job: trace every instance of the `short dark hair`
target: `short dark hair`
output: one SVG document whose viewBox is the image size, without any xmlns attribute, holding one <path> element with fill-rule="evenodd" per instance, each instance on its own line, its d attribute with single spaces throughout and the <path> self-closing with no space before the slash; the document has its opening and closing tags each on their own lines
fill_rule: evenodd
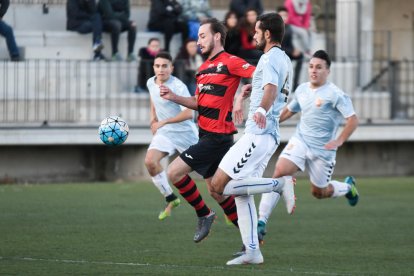
<svg viewBox="0 0 414 276">
<path fill-rule="evenodd" d="M 260 21 L 259 28 L 264 32 L 268 29 L 271 35 L 271 41 L 281 43 L 283 39 L 284 35 L 285 25 L 284 27 L 284 22 L 282 18 L 279 14 L 272 12 L 273 13 L 268 13 L 258 16 L 257 21 Z"/>
<path fill-rule="evenodd" d="M 217 19 L 215 18 L 207 18 L 200 23 L 200 26 L 206 24 L 210 24 L 210 29 L 213 34 L 218 33 L 222 34 L 221 35 L 221 37 L 220 41 L 223 47 L 225 45 L 225 41 L 227 33 L 226 26 L 225 28 L 224 24 Z"/>
<path fill-rule="evenodd" d="M 158 38 L 153 37 L 149 39 L 147 45 L 151 44 L 151 42 L 156 41 L 160 42 L 160 39 Z"/>
<path fill-rule="evenodd" d="M 155 59 L 160 58 L 166 59 L 170 61 L 171 62 L 173 61 L 172 57 L 169 52 L 163 51 L 159 52 L 155 57 Z"/>
<path fill-rule="evenodd" d="M 327 52 L 323 50 L 319 50 L 315 52 L 312 57 L 321 59 L 326 61 L 327 67 L 329 69 L 331 64 L 331 60 Z"/>
<path fill-rule="evenodd" d="M 286 7 L 282 6 L 278 6 L 276 9 L 277 14 L 278 13 L 284 11 L 282 12 L 287 12 L 288 14 L 288 9 L 287 11 Z"/>
</svg>

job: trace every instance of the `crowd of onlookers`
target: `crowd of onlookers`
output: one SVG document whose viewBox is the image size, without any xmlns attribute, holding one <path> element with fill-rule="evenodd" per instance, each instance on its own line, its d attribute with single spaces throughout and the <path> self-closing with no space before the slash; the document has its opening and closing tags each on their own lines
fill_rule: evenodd
<svg viewBox="0 0 414 276">
<path fill-rule="evenodd" d="M 92 33 L 92 48 L 94 61 L 135 61 L 139 56 L 139 70 L 135 92 L 141 92 L 146 91 L 146 80 L 153 75 L 152 62 L 157 53 L 161 50 L 169 51 L 172 38 L 175 34 L 180 33 L 182 45 L 179 52 L 175 58 L 175 74 L 187 84 L 190 91 L 195 91 L 195 72 L 204 60 L 198 52 L 197 45 L 198 28 L 202 20 L 212 16 L 209 0 L 151 0 L 147 30 L 161 32 L 164 37 L 164 45 L 161 45 L 158 38 L 150 38 L 147 46 L 138 50 L 138 56 L 134 52 L 137 29 L 136 23 L 131 18 L 129 0 L 67 0 L 67 30 L 83 34 Z M 262 53 L 256 49 L 256 44 L 253 38 L 256 19 L 264 10 L 261 0 L 231 0 L 228 11 L 222 20 L 228 31 L 225 43 L 225 51 L 243 58 L 254 64 L 260 57 Z M 286 25 L 285 38 L 282 46 L 291 59 L 296 61 L 294 85 L 296 88 L 303 58 L 310 54 L 311 35 L 309 31 L 311 11 L 311 5 L 310 0 L 285 0 L 283 7 L 278 7 L 277 12 L 284 18 Z M 9 6 L 9 0 L 0 0 L 0 35 L 5 37 L 11 60 L 16 61 L 21 59 L 12 28 L 8 25 L 2 19 Z M 103 46 L 102 39 L 102 32 L 110 33 L 111 48 L 112 52 L 111 57 L 105 57 L 102 53 Z M 126 57 L 122 57 L 118 48 L 119 37 L 122 32 L 127 32 L 128 48 Z"/>
</svg>

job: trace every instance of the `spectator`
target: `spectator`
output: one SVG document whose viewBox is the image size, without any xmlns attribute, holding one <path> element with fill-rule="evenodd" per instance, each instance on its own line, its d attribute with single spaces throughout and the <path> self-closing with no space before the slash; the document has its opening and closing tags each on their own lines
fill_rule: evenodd
<svg viewBox="0 0 414 276">
<path fill-rule="evenodd" d="M 282 48 L 292 61 L 295 61 L 293 81 L 293 87 L 292 91 L 295 91 L 298 85 L 302 66 L 304 57 L 303 53 L 294 45 L 293 36 L 293 32 L 290 24 L 287 24 L 288 19 L 289 15 L 287 9 L 284 7 L 278 7 L 277 10 L 278 13 L 282 18 L 285 23 L 285 32 L 284 37 L 282 43 Z"/>
<path fill-rule="evenodd" d="M 229 10 L 232 11 L 236 12 L 237 15 L 239 19 L 246 15 L 247 10 L 252 9 L 256 10 L 257 14 L 259 15 L 263 13 L 263 6 L 261 0 L 231 0 Z"/>
<path fill-rule="evenodd" d="M 148 92 L 146 84 L 148 79 L 154 76 L 153 62 L 156 56 L 160 51 L 160 42 L 158 38 L 150 38 L 146 47 L 140 48 L 138 55 L 140 59 L 139 63 L 138 74 L 138 78 L 137 85 L 135 88 L 135 92 L 139 93 L 142 92 Z"/>
<path fill-rule="evenodd" d="M 11 60 L 14 61 L 20 61 L 20 55 L 19 50 L 16 43 L 14 35 L 13 30 L 5 21 L 4 23 L 3 17 L 6 13 L 8 9 L 9 5 L 9 0 L 0 0 L 0 35 L 5 37 L 7 46 Z"/>
<path fill-rule="evenodd" d="M 93 33 L 92 42 L 94 54 L 93 59 L 97 61 L 101 60 L 105 60 L 105 58 L 101 52 L 103 48 L 102 39 L 102 22 L 101 17 L 97 10 L 97 6 L 95 0 L 67 0 L 67 30 L 74 31 L 82 34 Z"/>
<path fill-rule="evenodd" d="M 240 30 L 238 22 L 238 18 L 236 12 L 232 11 L 228 11 L 225 16 L 224 21 L 224 25 L 226 26 L 227 30 L 227 34 L 224 47 L 225 51 L 229 53 L 234 55 L 238 55 L 239 50 L 241 41 L 240 34 Z"/>
<path fill-rule="evenodd" d="M 118 50 L 118 45 L 119 39 L 121 32 L 128 31 L 128 42 L 127 57 L 127 61 L 132 61 L 136 60 L 136 59 L 133 53 L 136 36 L 136 22 L 129 20 L 130 14 L 130 9 L 129 0 L 99 0 L 99 9 L 102 15 L 103 21 L 103 31 L 111 33 L 112 59 L 114 61 L 122 61 L 122 58 Z"/>
<path fill-rule="evenodd" d="M 253 37 L 255 33 L 255 28 L 257 16 L 258 15 L 255 9 L 247 9 L 245 16 L 241 19 L 240 30 L 241 42 L 241 46 L 239 52 L 239 56 L 254 65 L 256 65 L 258 61 L 263 53 L 262 51 L 256 49 L 256 43 Z"/>
<path fill-rule="evenodd" d="M 182 12 L 182 6 L 175 0 L 151 0 L 150 14 L 149 19 L 148 26 L 147 26 L 150 31 L 158 31 L 164 34 L 165 45 L 164 50 L 169 52 L 170 48 L 170 43 L 172 38 L 175 33 L 181 33 L 183 45 L 188 36 L 188 28 L 186 22 L 180 21 L 180 16 Z"/>
<path fill-rule="evenodd" d="M 196 89 L 196 73 L 198 69 L 202 64 L 204 62 L 202 56 L 198 53 L 197 44 L 197 40 L 188 39 L 182 47 L 176 58 L 174 62 L 175 74 L 178 77 L 185 83 L 191 95 L 193 97 Z"/>
<path fill-rule="evenodd" d="M 181 0 L 180 2 L 182 6 L 182 12 L 180 18 L 183 21 L 187 23 L 189 32 L 187 37 L 196 40 L 198 39 L 198 30 L 201 21 L 207 18 L 211 18 L 212 16 L 209 0 Z"/>
<path fill-rule="evenodd" d="M 298 47 L 300 47 L 301 51 L 310 56 L 311 48 L 311 35 L 309 30 L 312 8 L 310 0 L 285 0 L 284 6 L 285 6 L 289 15 L 287 23 L 291 25 L 292 30 L 298 39 Z"/>
</svg>

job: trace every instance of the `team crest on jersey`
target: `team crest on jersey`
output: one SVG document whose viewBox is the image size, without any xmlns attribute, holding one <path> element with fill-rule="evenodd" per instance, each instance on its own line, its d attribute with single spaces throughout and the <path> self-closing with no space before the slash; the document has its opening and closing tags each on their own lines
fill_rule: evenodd
<svg viewBox="0 0 414 276">
<path fill-rule="evenodd" d="M 323 100 L 320 98 L 318 98 L 315 100 L 315 104 L 317 107 L 321 107 L 322 103 L 323 105 Z"/>
<path fill-rule="evenodd" d="M 222 71 L 223 63 L 221 62 L 219 62 L 217 66 L 216 72 L 221 72 Z"/>
</svg>

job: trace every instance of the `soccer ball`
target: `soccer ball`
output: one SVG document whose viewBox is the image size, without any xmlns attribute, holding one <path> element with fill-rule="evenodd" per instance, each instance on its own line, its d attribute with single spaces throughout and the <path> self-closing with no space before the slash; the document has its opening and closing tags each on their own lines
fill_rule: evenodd
<svg viewBox="0 0 414 276">
<path fill-rule="evenodd" d="M 125 142 L 128 136 L 129 132 L 129 128 L 126 122 L 121 118 L 117 116 L 111 116 L 104 119 L 101 123 L 99 127 L 99 136 L 103 143 L 110 146 L 116 146 L 120 145 Z"/>
</svg>

